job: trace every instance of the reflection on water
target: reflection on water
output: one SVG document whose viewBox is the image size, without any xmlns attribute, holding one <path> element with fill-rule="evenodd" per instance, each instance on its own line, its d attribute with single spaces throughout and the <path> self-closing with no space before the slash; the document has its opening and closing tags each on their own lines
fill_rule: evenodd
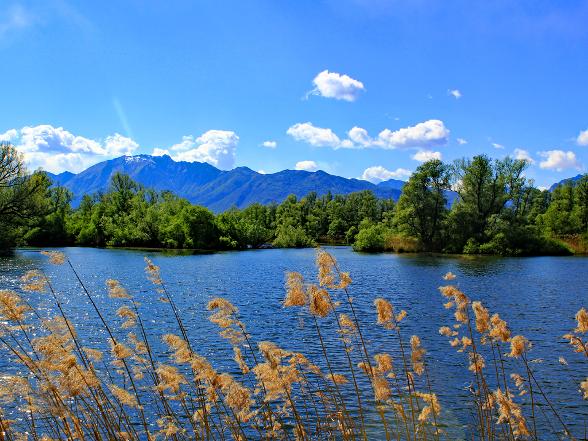
<svg viewBox="0 0 588 441">
<path fill-rule="evenodd" d="M 474 299 L 479 299 L 493 312 L 499 312 L 516 334 L 524 334 L 534 345 L 531 354 L 538 379 L 544 381 L 544 388 L 574 427 L 581 428 L 588 417 L 588 410 L 571 378 L 582 380 L 587 375 L 581 359 L 568 348 L 561 336 L 574 327 L 574 313 L 583 306 L 588 306 L 588 259 L 571 257 L 508 258 L 382 254 L 374 255 L 354 253 L 346 246 L 328 249 L 337 257 L 342 270 L 350 272 L 354 282 L 350 289 L 362 320 L 367 326 L 366 337 L 373 352 L 387 351 L 397 355 L 388 335 L 374 324 L 373 300 L 377 297 L 386 297 L 399 309 L 406 309 L 408 313 L 404 331 L 406 337 L 418 333 L 427 351 L 433 389 L 438 393 L 444 409 L 443 421 L 454 440 L 466 437 L 464 428 L 472 414 L 467 409 L 469 376 L 462 359 L 437 332 L 440 326 L 452 324 L 452 313 L 443 308 L 443 301 L 437 289 L 443 282 L 441 276 L 450 270 L 457 275 L 460 288 Z M 161 253 L 150 250 L 120 250 L 68 248 L 65 252 L 100 305 L 112 317 L 117 306 L 107 297 L 104 282 L 108 278 L 118 279 L 140 301 L 143 315 L 158 332 L 175 332 L 175 324 L 158 299 L 158 295 L 144 277 L 144 255 L 150 256 L 161 268 L 162 274 L 181 311 L 194 345 L 201 354 L 210 358 L 220 370 L 235 372 L 231 348 L 217 336 L 217 328 L 207 321 L 206 303 L 213 297 L 225 296 L 237 306 L 255 341 L 272 340 L 284 348 L 303 352 L 316 360 L 320 360 L 320 349 L 307 316 L 298 310 L 282 308 L 284 276 L 285 271 L 299 271 L 308 279 L 314 278 L 314 251 L 309 249 L 295 250 L 261 250 L 193 255 Z M 17 287 L 19 276 L 29 269 L 41 267 L 47 271 L 82 336 L 92 345 L 106 340 L 96 332 L 97 320 L 68 267 L 48 265 L 45 258 L 35 251 L 21 250 L 12 257 L 0 258 L 0 288 Z M 49 297 L 27 294 L 32 302 L 48 315 L 52 306 Z M 330 335 L 326 344 L 335 347 L 339 346 L 333 323 L 327 319 L 323 322 Z M 560 354 L 570 361 L 564 372 L 558 362 Z M 344 363 L 343 355 L 339 354 L 334 363 Z"/>
</svg>

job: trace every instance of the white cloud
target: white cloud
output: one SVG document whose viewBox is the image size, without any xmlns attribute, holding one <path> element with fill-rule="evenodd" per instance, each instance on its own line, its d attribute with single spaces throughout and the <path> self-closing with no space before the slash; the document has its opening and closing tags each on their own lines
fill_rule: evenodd
<svg viewBox="0 0 588 441">
<path fill-rule="evenodd" d="M 166 155 L 171 156 L 170 152 L 168 149 L 154 148 L 153 153 L 152 151 L 152 156 L 162 156 Z"/>
<path fill-rule="evenodd" d="M 446 143 L 450 133 L 441 120 L 429 120 L 424 122 L 408 127 L 393 131 L 386 129 L 379 133 L 377 143 L 384 148 L 413 147 L 430 147 L 442 145 Z"/>
<path fill-rule="evenodd" d="M 126 155 L 130 155 L 140 147 L 135 141 L 130 138 L 121 135 L 117 133 L 113 134 L 115 135 L 110 136 L 105 139 L 104 146 L 106 150 L 108 155 L 117 156 Z"/>
<path fill-rule="evenodd" d="M 277 142 L 275 141 L 269 140 L 262 142 L 262 146 L 267 148 L 274 149 L 277 147 Z"/>
<path fill-rule="evenodd" d="M 361 146 L 366 147 L 370 146 L 373 142 L 372 138 L 368 134 L 367 130 L 359 127 L 353 127 L 348 133 L 349 139 L 354 143 Z"/>
<path fill-rule="evenodd" d="M 316 147 L 349 148 L 381 148 L 385 149 L 406 148 L 430 148 L 446 144 L 450 133 L 441 120 L 429 120 L 415 125 L 393 131 L 389 129 L 385 129 L 378 134 L 377 138 L 370 137 L 367 131 L 360 127 L 353 127 L 348 133 L 348 139 L 341 140 L 331 129 L 316 127 L 309 122 L 294 124 L 286 132 L 296 140 L 305 142 Z"/>
<path fill-rule="evenodd" d="M 539 155 L 545 158 L 545 160 L 540 162 L 539 166 L 543 169 L 553 169 L 557 171 L 562 171 L 565 169 L 574 168 L 579 169 L 580 165 L 573 151 L 551 150 L 539 152 Z"/>
<path fill-rule="evenodd" d="M 513 153 L 515 159 L 520 160 L 524 160 L 528 162 L 529 164 L 533 164 L 536 162 L 535 161 L 527 150 L 516 148 Z"/>
<path fill-rule="evenodd" d="M 498 143 L 492 142 L 491 144 L 494 148 L 499 149 L 503 149 L 505 148 L 504 145 Z"/>
<path fill-rule="evenodd" d="M 316 162 L 311 160 L 303 160 L 305 161 L 300 161 L 296 163 L 295 168 L 295 170 L 302 170 L 312 172 L 314 172 L 318 170 L 318 166 Z"/>
<path fill-rule="evenodd" d="M 377 183 L 391 179 L 398 179 L 403 180 L 409 177 L 412 173 L 411 171 L 403 168 L 398 168 L 394 171 L 388 170 L 382 166 L 373 166 L 364 170 L 361 179 L 369 181 L 373 183 Z"/>
<path fill-rule="evenodd" d="M 266 174 L 268 173 L 264 170 L 262 169 L 261 169 L 257 171 L 257 173 L 265 175 Z"/>
<path fill-rule="evenodd" d="M 2 134 L 0 134 L 0 142 L 11 142 L 15 139 L 18 138 L 18 131 L 15 129 L 11 129 Z"/>
<path fill-rule="evenodd" d="M 292 126 L 287 130 L 287 134 L 293 137 L 295 140 L 305 142 L 316 147 L 330 147 L 337 148 L 341 146 L 341 141 L 335 133 L 331 129 L 315 127 L 310 121 L 305 123 L 298 123 Z"/>
<path fill-rule="evenodd" d="M 462 93 L 457 89 L 452 89 L 454 90 L 448 90 L 448 94 L 452 95 L 455 99 L 459 99 L 462 97 Z"/>
<path fill-rule="evenodd" d="M 420 162 L 426 162 L 434 159 L 441 160 L 442 156 L 441 152 L 437 151 L 424 150 L 420 150 L 412 156 L 412 160 L 413 159 Z"/>
<path fill-rule="evenodd" d="M 461 145 L 464 145 L 468 143 L 468 141 L 462 138 L 457 138 L 457 143 Z"/>
<path fill-rule="evenodd" d="M 197 138 L 191 136 L 184 136 L 180 143 L 172 146 L 171 151 L 178 152 L 171 157 L 176 161 L 199 162 L 206 162 L 221 169 L 230 169 L 234 166 L 236 149 L 239 139 L 236 133 L 232 131 L 218 130 L 209 130 Z"/>
<path fill-rule="evenodd" d="M 585 130 L 580 132 L 578 136 L 576 141 L 578 145 L 583 146 L 588 146 L 588 129 Z"/>
<path fill-rule="evenodd" d="M 348 76 L 326 70 L 321 72 L 314 78 L 313 83 L 316 87 L 308 94 L 319 95 L 328 98 L 333 98 L 339 100 L 343 100 L 351 102 L 356 100 L 360 93 L 365 90 L 363 83 Z"/>
<path fill-rule="evenodd" d="M 98 162 L 118 156 L 132 154 L 140 146 L 133 140 L 117 133 L 107 137 L 102 142 L 73 134 L 62 127 L 56 127 L 49 125 L 39 125 L 37 126 L 27 126 L 20 129 L 11 129 L 0 135 L 0 141 L 10 142 L 23 154 L 28 167 L 32 169 L 40 168 L 52 172 L 57 173 L 67 170 L 74 172 L 78 172 Z"/>
</svg>

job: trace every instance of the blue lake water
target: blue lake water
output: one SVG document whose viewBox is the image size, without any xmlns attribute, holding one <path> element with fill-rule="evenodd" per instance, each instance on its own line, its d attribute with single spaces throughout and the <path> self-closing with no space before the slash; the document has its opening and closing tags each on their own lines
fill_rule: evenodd
<svg viewBox="0 0 588 441">
<path fill-rule="evenodd" d="M 443 308 L 444 300 L 437 288 L 444 283 L 441 276 L 450 270 L 459 277 L 454 281 L 469 297 L 482 301 L 492 312 L 498 312 L 508 323 L 514 334 L 523 334 L 534 344 L 530 356 L 536 377 L 578 435 L 582 435 L 588 419 L 588 406 L 579 393 L 579 382 L 586 378 L 588 361 L 572 351 L 561 336 L 575 327 L 574 315 L 583 306 L 588 308 L 588 258 L 574 257 L 500 258 L 355 253 L 348 247 L 328 248 L 337 259 L 342 270 L 350 272 L 354 283 L 350 287 L 372 354 L 383 351 L 398 354 L 396 341 L 385 331 L 376 326 L 373 302 L 376 297 L 384 297 L 409 314 L 402 327 L 404 336 L 419 335 L 425 348 L 433 389 L 438 393 L 443 409 L 443 421 L 453 439 L 467 439 L 471 412 L 466 406 L 470 396 L 466 389 L 473 378 L 468 374 L 463 354 L 458 354 L 438 332 L 440 326 L 453 324 L 452 312 Z M 284 296 L 284 275 L 286 271 L 300 271 L 310 282 L 315 280 L 314 249 L 260 250 L 193 255 L 176 255 L 149 251 L 67 248 L 64 251 L 99 304 L 114 320 L 114 310 L 121 305 L 106 296 L 105 279 L 118 279 L 141 302 L 142 316 L 157 333 L 178 332 L 167 305 L 158 300 L 159 296 L 145 277 L 143 256 L 148 256 L 160 267 L 162 275 L 180 310 L 193 345 L 198 352 L 208 357 L 219 370 L 236 372 L 231 347 L 217 335 L 218 328 L 207 321 L 206 303 L 216 296 L 226 297 L 240 309 L 242 318 L 255 341 L 271 340 L 286 349 L 300 351 L 320 363 L 320 348 L 307 313 L 281 306 Z M 97 319 L 68 266 L 51 266 L 36 250 L 20 250 L 14 256 L 0 258 L 0 289 L 18 288 L 18 278 L 29 269 L 42 268 L 48 273 L 78 331 L 89 345 L 100 346 L 106 339 L 97 329 Z M 50 298 L 45 295 L 27 293 L 26 297 L 48 315 L 53 307 Z M 329 345 L 339 347 L 332 320 L 324 319 L 323 324 Z M 523 374 L 523 368 L 514 360 L 509 360 L 510 370 Z M 8 369 L 8 360 L 4 357 L 0 362 L 0 369 Z M 563 367 L 557 360 L 563 355 L 570 363 Z M 342 353 L 334 362 L 343 364 Z M 555 418 L 549 420 L 557 428 Z M 544 430 L 551 430 L 548 422 Z M 364 384 L 367 395 L 370 389 Z"/>
</svg>

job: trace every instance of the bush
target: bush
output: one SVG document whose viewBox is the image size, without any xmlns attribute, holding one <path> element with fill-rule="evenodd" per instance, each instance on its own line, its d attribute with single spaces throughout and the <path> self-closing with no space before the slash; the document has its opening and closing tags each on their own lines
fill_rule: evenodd
<svg viewBox="0 0 588 441">
<path fill-rule="evenodd" d="M 374 252 L 385 250 L 384 227 L 378 224 L 369 224 L 361 223 L 359 232 L 356 236 L 353 248 L 355 251 Z"/>
<path fill-rule="evenodd" d="M 463 249 L 463 253 L 466 254 L 479 254 L 480 251 L 478 242 L 474 239 L 473 238 L 469 238 L 466 244 Z"/>
<path fill-rule="evenodd" d="M 291 225 L 284 225 L 279 228 L 277 236 L 273 243 L 274 247 L 285 248 L 300 248 L 313 246 L 314 242 L 306 233 L 303 228 L 299 226 L 295 227 Z"/>
<path fill-rule="evenodd" d="M 422 250 L 421 242 L 416 238 L 404 235 L 392 234 L 385 234 L 385 250 L 393 251 L 399 253 L 407 252 L 410 253 L 418 252 Z"/>
</svg>

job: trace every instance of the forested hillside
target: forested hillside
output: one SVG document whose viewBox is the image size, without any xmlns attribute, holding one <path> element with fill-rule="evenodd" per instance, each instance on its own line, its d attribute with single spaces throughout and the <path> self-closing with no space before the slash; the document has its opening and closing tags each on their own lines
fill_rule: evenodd
<svg viewBox="0 0 588 441">
<path fill-rule="evenodd" d="M 562 254 L 585 250 L 588 227 L 588 175 L 564 182 L 552 191 L 539 191 L 524 175 L 527 162 L 514 159 L 492 160 L 484 155 L 447 164 L 435 159 L 419 166 L 403 189 L 399 200 L 377 198 L 371 191 L 364 190 L 345 195 L 309 193 L 301 198 L 291 194 L 280 204 L 252 204 L 243 209 L 233 208 L 218 214 L 167 191 L 158 191 L 142 186 L 125 174 L 114 173 L 107 191 L 84 196 L 78 208 L 71 207 L 72 192 L 61 186 L 51 187 L 48 177 L 42 173 L 24 176 L 21 162 L 10 146 L 4 146 L 5 156 L 12 152 L 12 161 L 20 171 L 0 190 L 3 203 L 11 198 L 21 199 L 20 213 L 12 214 L 5 209 L 0 224 L 3 229 L 4 247 L 13 244 L 43 246 L 60 245 L 181 248 L 211 250 L 256 248 L 264 246 L 287 247 L 306 247 L 321 243 L 352 244 L 358 251 L 415 251 L 511 255 Z M 447 200 L 452 189 L 458 197 L 451 203 Z"/>
</svg>

